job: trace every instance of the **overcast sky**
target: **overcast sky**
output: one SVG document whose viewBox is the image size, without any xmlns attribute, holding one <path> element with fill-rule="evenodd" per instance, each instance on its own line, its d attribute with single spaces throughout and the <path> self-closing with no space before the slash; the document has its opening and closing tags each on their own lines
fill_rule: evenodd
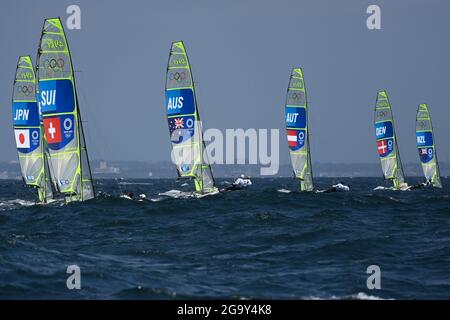
<svg viewBox="0 0 450 320">
<path fill-rule="evenodd" d="M 434 124 L 439 158 L 449 160 L 450 114 L 450 2 L 445 0 L 398 0 L 394 1 L 336 0 L 217 1 L 213 0 L 128 1 L 39 1 L 7 0 L 0 3 L 0 35 L 2 52 L 0 62 L 0 162 L 17 158 L 11 116 L 11 91 L 17 59 L 20 54 L 31 54 L 34 60 L 44 18 L 60 16 L 65 24 L 67 6 L 74 3 L 81 7 L 81 30 L 66 30 L 72 54 L 81 109 L 86 125 L 88 148 L 92 159 L 159 161 L 170 160 L 170 145 L 164 103 L 165 72 L 171 41 L 183 40 L 187 48 L 197 88 L 197 95 L 204 128 L 280 128 L 280 153 L 282 162 L 288 161 L 288 149 L 284 131 L 284 104 L 290 69 L 296 65 L 303 68 L 310 106 L 311 149 L 314 162 L 378 162 L 373 125 L 373 112 L 377 89 L 387 89 L 392 104 L 402 160 L 419 162 L 415 144 L 415 118 L 417 105 L 422 102 L 429 103 Z M 371 3 L 381 6 L 381 30 L 368 30 L 366 9 Z"/>
</svg>

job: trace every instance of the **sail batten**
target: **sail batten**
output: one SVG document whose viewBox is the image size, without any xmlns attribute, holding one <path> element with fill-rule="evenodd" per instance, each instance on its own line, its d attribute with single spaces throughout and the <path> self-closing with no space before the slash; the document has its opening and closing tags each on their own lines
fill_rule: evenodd
<svg viewBox="0 0 450 320">
<path fill-rule="evenodd" d="M 394 188 L 399 189 L 407 186 L 404 179 L 404 175 L 395 131 L 394 120 L 391 106 L 388 97 L 387 92 L 383 90 L 378 92 L 376 102 L 374 119 L 376 143 L 384 178 L 393 182 Z"/>
<path fill-rule="evenodd" d="M 67 201 L 82 201 L 94 198 L 95 194 L 86 146 L 76 90 L 74 74 L 70 51 L 62 23 L 59 18 L 45 19 L 41 37 L 38 59 L 39 101 L 41 107 L 45 132 L 49 153 L 49 163 L 57 190 L 66 196 Z"/>
<path fill-rule="evenodd" d="M 290 155 L 294 176 L 300 180 L 300 189 L 303 191 L 312 191 L 314 187 L 313 182 L 309 136 L 308 111 L 308 107 L 305 87 L 303 73 L 301 68 L 294 68 L 291 73 L 287 93 L 285 108 L 285 119 L 288 144 L 290 151 Z"/>
<path fill-rule="evenodd" d="M 203 133 L 197 103 L 192 73 L 185 47 L 182 41 L 172 42 L 169 58 L 166 76 L 166 84 L 165 89 L 167 118 L 172 147 L 172 159 L 176 166 L 177 171 L 179 178 L 193 178 L 195 186 L 196 192 L 202 194 L 214 192 L 217 190 L 210 165 L 204 153 L 204 149 Z"/>
<path fill-rule="evenodd" d="M 419 156 L 424 174 L 426 180 L 430 182 L 435 187 L 442 188 L 437 157 L 432 123 L 428 105 L 426 104 L 420 104 L 417 109 L 416 122 L 416 143 L 418 150 Z"/>
<path fill-rule="evenodd" d="M 51 188 L 48 183 L 48 171 L 46 167 L 46 150 L 38 103 L 36 97 L 36 76 L 32 61 L 30 56 L 21 56 L 18 61 L 14 85 L 12 104 L 12 111 L 14 132 L 23 181 L 26 185 L 37 189 L 38 198 L 40 203 L 45 203 L 53 199 L 54 196 Z"/>
</svg>

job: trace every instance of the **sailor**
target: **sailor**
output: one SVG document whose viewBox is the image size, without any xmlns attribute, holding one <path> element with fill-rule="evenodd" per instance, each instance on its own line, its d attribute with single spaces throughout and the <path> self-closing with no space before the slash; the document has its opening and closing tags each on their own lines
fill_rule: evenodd
<svg viewBox="0 0 450 320">
<path fill-rule="evenodd" d="M 131 192 L 128 192 L 126 193 L 122 196 L 128 199 L 133 200 L 134 196 L 135 195 Z"/>
<path fill-rule="evenodd" d="M 327 189 L 323 190 L 322 192 L 330 193 L 333 192 L 341 192 L 350 191 L 350 187 L 345 185 L 341 182 L 340 182 L 337 184 L 333 185 Z"/>
<path fill-rule="evenodd" d="M 251 182 L 250 176 L 247 176 L 243 174 L 241 174 L 241 176 L 236 179 L 231 185 L 222 190 L 223 191 L 239 190 L 247 187 L 248 186 L 252 185 L 252 180 Z"/>
<path fill-rule="evenodd" d="M 431 185 L 431 181 L 429 180 L 428 180 L 425 182 L 410 186 L 409 189 L 410 190 L 418 189 L 429 186 Z"/>
<path fill-rule="evenodd" d="M 251 182 L 250 176 L 245 176 L 244 174 L 240 174 L 242 175 L 234 181 L 236 182 L 232 183 L 236 186 L 242 187 L 246 187 L 252 185 L 252 180 Z"/>
</svg>

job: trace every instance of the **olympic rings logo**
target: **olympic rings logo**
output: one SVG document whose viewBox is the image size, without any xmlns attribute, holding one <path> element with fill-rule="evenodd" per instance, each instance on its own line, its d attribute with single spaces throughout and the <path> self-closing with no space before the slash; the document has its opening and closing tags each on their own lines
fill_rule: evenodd
<svg viewBox="0 0 450 320">
<path fill-rule="evenodd" d="M 64 59 L 60 58 L 56 59 L 57 58 L 51 58 L 53 59 L 49 59 L 45 60 L 44 64 L 44 68 L 53 70 L 55 72 L 62 71 L 64 67 L 65 63 Z"/>
<path fill-rule="evenodd" d="M 186 73 L 184 71 L 180 72 L 178 72 L 178 71 L 174 73 L 170 73 L 169 78 L 170 80 L 174 80 L 178 82 L 184 81 L 186 78 Z"/>
<path fill-rule="evenodd" d="M 379 117 L 386 117 L 387 115 L 387 111 L 386 111 L 382 110 L 384 111 L 379 111 L 378 114 Z"/>
<path fill-rule="evenodd" d="M 291 98 L 292 99 L 296 101 L 300 100 L 302 98 L 302 94 L 300 94 L 296 92 L 291 92 L 290 96 Z"/>
<path fill-rule="evenodd" d="M 28 96 L 34 92 L 34 87 L 31 85 L 20 85 L 16 87 L 18 92 L 23 94 L 27 96 Z"/>
</svg>

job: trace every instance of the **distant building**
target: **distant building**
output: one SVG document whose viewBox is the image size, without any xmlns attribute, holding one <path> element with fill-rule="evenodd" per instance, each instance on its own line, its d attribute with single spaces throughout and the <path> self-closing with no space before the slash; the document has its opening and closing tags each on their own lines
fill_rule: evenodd
<svg viewBox="0 0 450 320">
<path fill-rule="evenodd" d="M 112 175 L 119 175 L 120 173 L 120 169 L 117 167 L 112 166 L 108 166 L 108 163 L 105 161 L 100 161 L 99 166 L 93 170 L 93 174 L 102 176 L 107 175 L 107 176 Z"/>
</svg>

